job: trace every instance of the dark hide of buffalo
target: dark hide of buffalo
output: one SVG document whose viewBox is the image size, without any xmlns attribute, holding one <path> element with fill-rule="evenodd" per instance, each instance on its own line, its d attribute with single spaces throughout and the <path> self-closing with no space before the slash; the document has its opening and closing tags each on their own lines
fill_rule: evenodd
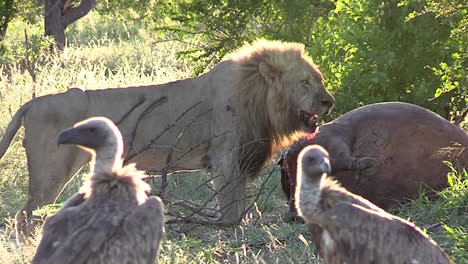
<svg viewBox="0 0 468 264">
<path fill-rule="evenodd" d="M 399 202 L 417 197 L 422 186 L 426 186 L 430 190 L 439 191 L 448 185 L 447 174 L 451 169 L 442 161 L 448 160 L 458 167 L 468 168 L 468 134 L 460 128 L 427 109 L 407 103 L 391 102 L 374 104 L 358 108 L 329 123 L 322 126 L 317 133 L 308 136 L 297 141 L 284 151 L 279 162 L 281 169 L 283 190 L 289 201 L 289 216 L 293 219 L 297 219 L 297 213 L 294 207 L 294 196 L 296 181 L 297 156 L 304 147 L 313 144 L 322 145 L 329 153 L 331 158 L 332 174 L 347 190 L 362 196 L 386 210 Z"/>
</svg>

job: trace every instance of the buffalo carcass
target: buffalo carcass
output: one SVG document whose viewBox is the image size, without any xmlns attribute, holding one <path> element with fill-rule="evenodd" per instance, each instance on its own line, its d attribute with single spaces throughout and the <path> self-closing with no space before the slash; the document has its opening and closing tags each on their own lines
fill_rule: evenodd
<svg viewBox="0 0 468 264">
<path fill-rule="evenodd" d="M 317 144 L 322 146 L 330 153 L 333 170 L 332 174 L 348 190 L 362 196 L 386 210 L 396 204 L 396 202 L 417 197 L 422 186 L 427 186 L 429 190 L 440 190 L 448 185 L 447 174 L 451 169 L 442 161 L 448 160 L 461 167 L 468 167 L 468 134 L 460 128 L 427 109 L 412 104 L 397 102 L 387 102 L 368 105 L 358 108 L 347 113 L 335 120 L 320 127 L 318 131 L 297 141 L 284 151 L 279 162 L 282 174 L 282 186 L 289 202 L 289 216 L 293 219 L 297 219 L 297 212 L 294 206 L 294 196 L 297 158 L 301 150 L 308 145 Z"/>
</svg>

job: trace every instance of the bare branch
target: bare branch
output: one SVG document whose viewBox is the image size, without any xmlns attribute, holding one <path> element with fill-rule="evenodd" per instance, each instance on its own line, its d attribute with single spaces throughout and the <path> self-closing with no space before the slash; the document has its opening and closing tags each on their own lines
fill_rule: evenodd
<svg viewBox="0 0 468 264">
<path fill-rule="evenodd" d="M 152 111 L 158 106 L 162 104 L 167 102 L 168 100 L 167 96 L 162 96 L 149 105 L 142 113 L 138 118 L 131 133 L 129 134 L 130 140 L 128 144 L 129 148 L 129 149 L 128 153 L 130 153 L 133 148 L 133 144 L 137 129 L 142 118 L 143 118 Z M 131 158 L 127 158 L 130 154 L 127 154 L 127 156 L 124 160 L 124 163 L 128 162 Z M 131 112 L 134 109 L 139 105 L 135 105 L 131 110 Z M 124 115 L 121 120 L 122 120 L 128 116 Z M 133 154 L 132 158 L 135 156 Z M 130 113 L 129 111 L 128 114 Z"/>
<path fill-rule="evenodd" d="M 251 203 L 251 205 L 247 207 L 244 211 L 242 215 L 245 215 L 254 205 L 259 198 L 261 193 L 265 189 L 266 183 L 270 178 L 275 170 L 273 168 L 269 173 L 266 179 L 264 180 L 263 181 L 260 187 L 259 191 L 256 196 L 255 200 Z"/>
<path fill-rule="evenodd" d="M 33 61 L 30 60 L 31 55 L 30 53 L 31 49 L 30 44 L 28 37 L 26 28 L 24 29 L 25 41 L 25 62 L 26 68 L 28 72 L 32 78 L 33 82 L 33 87 L 32 98 L 33 100 L 36 96 L 36 64 L 36 59 Z"/>
<path fill-rule="evenodd" d="M 94 8 L 96 4 L 96 0 L 81 0 L 80 4 L 77 6 L 69 9 L 62 14 L 62 23 L 65 29 L 69 24 L 70 24 L 84 16 L 90 12 L 92 8 Z"/>
<path fill-rule="evenodd" d="M 115 123 L 116 126 L 118 126 L 132 113 L 135 109 L 146 101 L 143 97 L 139 102 L 138 102 L 128 111 L 117 121 Z"/>
<path fill-rule="evenodd" d="M 170 202 L 169 201 L 168 206 L 179 206 L 189 210 L 190 211 L 195 213 L 190 216 L 196 215 L 195 214 L 203 216 L 209 218 L 215 218 L 218 214 L 219 216 L 219 211 L 218 209 L 201 206 L 198 205 L 190 202 L 186 200 L 175 200 L 177 201 Z M 212 214 L 204 213 L 203 211 L 211 211 L 214 213 Z"/>
<path fill-rule="evenodd" d="M 186 223 L 198 224 L 203 225 L 222 226 L 228 227 L 229 226 L 234 226 L 232 225 L 234 224 L 230 223 L 215 221 L 210 221 L 197 219 L 192 217 L 176 216 L 176 219 L 171 219 L 166 221 L 166 224 Z"/>
<path fill-rule="evenodd" d="M 231 131 L 229 130 L 226 131 L 218 134 L 216 134 L 203 140 L 197 144 L 196 144 L 189 149 L 173 160 L 165 166 L 163 168 L 157 169 L 152 170 L 153 173 L 157 174 L 161 172 L 162 170 L 180 160 L 191 152 L 199 147 L 204 144 L 207 143 L 213 139 L 221 136 L 226 134 Z"/>
<path fill-rule="evenodd" d="M 150 149 L 152 145 L 154 145 L 157 141 L 162 136 L 169 130 L 176 125 L 179 120 L 189 112 L 201 103 L 201 100 L 190 107 L 186 110 L 178 117 L 174 123 L 170 124 L 169 124 L 163 129 L 161 133 L 154 138 L 146 145 L 141 149 L 139 151 L 129 152 L 126 157 L 125 156 L 124 163 L 125 163 L 132 159 L 140 153 L 144 152 Z M 137 126 L 142 117 L 140 117 L 136 125 Z M 136 131 L 136 127 L 134 130 Z"/>
<path fill-rule="evenodd" d="M 170 164 L 174 150 L 187 130 L 187 129 L 191 127 L 191 125 L 195 123 L 196 120 L 205 114 L 206 113 L 201 113 L 203 114 L 198 115 L 187 124 L 181 133 L 177 136 L 176 141 L 172 146 L 169 151 L 167 155 L 166 162 L 166 164 Z M 169 167 L 170 166 L 165 166 L 161 171 L 161 177 L 162 181 L 160 194 L 164 194 L 165 190 L 167 186 L 167 175 Z M 198 102 L 185 111 L 177 118 L 175 122 L 179 122 L 182 117 L 201 103 L 202 102 Z"/>
</svg>

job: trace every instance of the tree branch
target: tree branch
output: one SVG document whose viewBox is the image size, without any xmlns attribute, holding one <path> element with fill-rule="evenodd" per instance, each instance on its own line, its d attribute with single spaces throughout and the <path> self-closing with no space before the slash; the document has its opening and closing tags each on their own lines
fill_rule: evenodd
<svg viewBox="0 0 468 264">
<path fill-rule="evenodd" d="M 92 8 L 96 7 L 96 0 L 81 0 L 80 5 L 71 8 L 64 13 L 62 15 L 62 22 L 65 29 L 68 25 L 81 18 L 90 12 Z"/>
</svg>

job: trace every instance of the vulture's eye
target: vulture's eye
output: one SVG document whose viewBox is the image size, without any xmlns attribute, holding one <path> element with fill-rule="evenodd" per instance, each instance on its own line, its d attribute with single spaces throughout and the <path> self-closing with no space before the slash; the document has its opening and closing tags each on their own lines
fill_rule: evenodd
<svg viewBox="0 0 468 264">
<path fill-rule="evenodd" d="M 96 128 L 92 127 L 88 129 L 89 132 L 94 133 L 96 130 Z"/>
</svg>

